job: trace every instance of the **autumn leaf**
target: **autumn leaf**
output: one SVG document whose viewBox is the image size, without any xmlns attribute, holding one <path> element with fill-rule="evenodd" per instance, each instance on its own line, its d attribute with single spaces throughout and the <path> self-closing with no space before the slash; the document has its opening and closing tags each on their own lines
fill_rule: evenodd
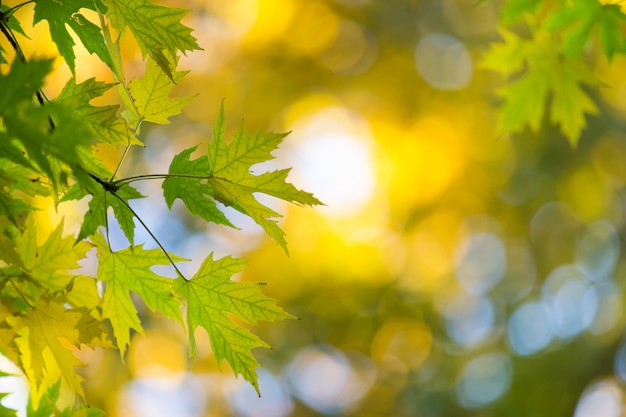
<svg viewBox="0 0 626 417">
<path fill-rule="evenodd" d="M 273 321 L 293 317 L 277 306 L 274 300 L 262 294 L 260 290 L 262 284 L 246 282 L 233 282 L 230 277 L 244 269 L 245 261 L 228 256 L 214 261 L 212 253 L 205 260 L 196 274 L 190 280 L 176 279 L 175 284 L 175 293 L 187 301 L 187 321 L 191 356 L 196 354 L 197 349 L 194 332 L 198 326 L 204 327 L 209 336 L 213 352 L 220 368 L 222 360 L 226 360 L 236 374 L 240 374 L 258 390 L 256 369 L 259 365 L 250 350 L 257 347 L 269 347 L 245 327 L 234 322 L 229 314 L 248 324 L 254 325 L 260 320 Z"/>
</svg>

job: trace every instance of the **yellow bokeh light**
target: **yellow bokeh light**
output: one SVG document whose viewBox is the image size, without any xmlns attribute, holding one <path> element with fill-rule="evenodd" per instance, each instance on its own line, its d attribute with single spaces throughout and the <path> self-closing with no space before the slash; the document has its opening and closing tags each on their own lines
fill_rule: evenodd
<svg viewBox="0 0 626 417">
<path fill-rule="evenodd" d="M 221 19 L 235 30 L 243 35 L 254 23 L 259 7 L 259 0 L 253 0 L 223 1 L 219 0 L 211 0 L 204 2 L 204 6 L 211 15 Z"/>
<path fill-rule="evenodd" d="M 405 365 L 409 369 L 416 369 L 428 358 L 433 342 L 432 334 L 427 325 L 419 321 L 412 321 L 404 319 L 391 319 L 384 324 L 377 332 L 372 342 L 371 351 L 371 356 L 377 364 L 384 365 L 390 362 L 392 363 L 399 362 Z"/>
<path fill-rule="evenodd" d="M 620 186 L 626 182 L 626 165 L 623 164 L 626 159 L 626 147 L 624 147 L 624 139 L 623 134 L 615 132 L 602 137 L 595 146 L 593 152 L 593 163 L 596 170 L 600 173 L 608 177 L 614 186 Z"/>
<path fill-rule="evenodd" d="M 327 67 L 334 72 L 344 75 L 353 75 L 362 73 L 374 62 L 378 54 L 378 49 L 376 44 L 374 35 L 363 26 L 354 21 L 344 21 L 340 23 L 338 35 L 332 45 L 320 55 L 320 61 Z"/>
<path fill-rule="evenodd" d="M 313 0 L 306 0 L 300 2 L 289 29 L 289 36 L 283 40 L 293 52 L 304 55 L 314 55 L 319 53 L 326 49 L 334 40 L 338 34 L 340 19 L 328 6 L 321 2 Z"/>
<path fill-rule="evenodd" d="M 258 9 L 255 22 L 246 35 L 244 39 L 244 45 L 253 49 L 262 47 L 281 38 L 287 31 L 293 17 L 295 6 L 293 0 L 264 0 L 258 2 Z"/>
<path fill-rule="evenodd" d="M 129 356 L 128 363 L 131 371 L 135 378 L 164 377 L 176 376 L 186 371 L 187 367 L 187 358 L 185 350 L 179 338 L 172 337 L 162 332 L 147 332 L 145 336 L 139 335 L 135 335 L 132 340 L 129 350 Z"/>
<path fill-rule="evenodd" d="M 300 120 L 310 116 L 325 108 L 339 106 L 341 101 L 329 94 L 317 92 L 305 96 L 297 101 L 293 102 L 285 112 L 283 118 L 283 124 L 286 129 L 296 124 Z M 293 135 L 289 140 L 297 140 L 298 138 Z"/>
<path fill-rule="evenodd" d="M 592 221 L 604 217 L 610 208 L 609 206 L 611 199 L 611 191 L 607 184 L 593 168 L 589 167 L 582 167 L 569 175 L 560 188 L 561 200 L 569 206 L 585 222 Z"/>
<path fill-rule="evenodd" d="M 386 126 L 378 132 L 388 146 L 390 157 L 393 163 L 390 167 L 391 172 L 390 185 L 394 200 L 402 201 L 404 206 L 423 207 L 433 203 L 442 196 L 445 192 L 462 173 L 465 164 L 464 147 L 465 138 L 461 131 L 451 124 L 449 120 L 442 115 L 434 114 L 419 119 L 412 128 L 405 132 L 398 127 Z"/>
</svg>

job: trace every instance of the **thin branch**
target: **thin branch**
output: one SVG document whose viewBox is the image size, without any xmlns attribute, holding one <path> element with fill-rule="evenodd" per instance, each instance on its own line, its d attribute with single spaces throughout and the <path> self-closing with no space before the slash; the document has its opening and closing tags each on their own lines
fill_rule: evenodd
<svg viewBox="0 0 626 417">
<path fill-rule="evenodd" d="M 115 192 L 111 191 L 111 194 L 119 200 L 124 205 L 128 208 L 133 215 L 137 219 L 152 238 L 157 244 L 165 255 L 179 276 L 184 279 L 188 280 L 182 273 L 176 265 L 175 263 L 163 246 L 160 242 L 152 232 L 134 210 L 126 201 Z"/>
</svg>

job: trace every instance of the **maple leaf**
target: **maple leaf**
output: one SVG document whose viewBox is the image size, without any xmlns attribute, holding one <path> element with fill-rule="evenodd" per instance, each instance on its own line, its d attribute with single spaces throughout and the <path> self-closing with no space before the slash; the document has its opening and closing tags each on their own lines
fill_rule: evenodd
<svg viewBox="0 0 626 417">
<path fill-rule="evenodd" d="M 111 21 L 114 28 L 121 34 L 128 27 L 134 36 L 145 58 L 146 54 L 151 57 L 170 79 L 174 79 L 172 62 L 166 56 L 176 56 L 177 51 L 185 52 L 200 49 L 195 39 L 191 34 L 192 29 L 184 25 L 179 21 L 187 14 L 187 10 L 156 5 L 147 0 L 104 0 L 108 10 L 106 14 Z"/>
<path fill-rule="evenodd" d="M 19 267 L 23 267 L 23 264 L 20 255 L 18 254 L 16 245 L 13 239 L 7 236 L 3 233 L 0 233 L 0 260 L 4 261 L 8 265 L 14 265 Z"/>
<path fill-rule="evenodd" d="M 7 113 L 15 109 L 16 104 L 24 101 L 31 102 L 32 98 L 35 94 L 43 85 L 45 76 L 52 70 L 53 61 L 48 59 L 44 60 L 32 60 L 27 63 L 23 63 L 18 59 L 14 59 L 8 73 L 0 73 L 0 83 L 3 87 L 0 90 L 0 113 L 4 118 Z"/>
<path fill-rule="evenodd" d="M 549 82 L 543 73 L 535 72 L 529 72 L 517 80 L 511 82 L 509 86 L 503 90 L 502 95 L 504 99 L 504 103 L 500 109 L 498 129 L 501 132 L 519 132 L 527 125 L 537 133 L 545 111 L 545 103 L 549 89 Z"/>
<path fill-rule="evenodd" d="M 505 25 L 509 25 L 515 22 L 520 19 L 523 15 L 527 13 L 532 12 L 541 4 L 541 0 L 508 0 L 502 5 L 502 9 L 500 15 L 501 22 Z"/>
<path fill-rule="evenodd" d="M 599 84 L 590 70 L 581 62 L 563 56 L 553 43 L 551 34 L 545 30 L 538 30 L 532 39 L 524 39 L 510 32 L 502 32 L 504 42 L 493 47 L 483 60 L 482 66 L 514 78 L 498 92 L 504 101 L 500 110 L 498 125 L 498 131 L 503 134 L 520 132 L 527 126 L 537 133 L 544 115 L 548 113 L 550 122 L 558 125 L 572 146 L 576 146 L 578 138 L 586 124 L 585 115 L 597 113 L 597 108 L 581 85 Z"/>
<path fill-rule="evenodd" d="M 289 169 L 283 169 L 255 175 L 250 172 L 251 166 L 274 158 L 271 153 L 277 148 L 287 134 L 263 133 L 250 134 L 242 127 L 238 129 L 231 143 L 225 144 L 225 120 L 223 103 L 213 132 L 213 140 L 207 144 L 207 155 L 194 160 L 189 159 L 196 147 L 185 150 L 174 157 L 169 169 L 169 175 L 162 184 L 165 199 L 170 209 L 175 199 L 180 198 L 192 213 L 201 215 L 205 220 L 230 225 L 229 221 L 221 214 L 217 214 L 217 209 L 212 199 L 231 207 L 250 217 L 287 252 L 287 245 L 283 232 L 273 219 L 281 216 L 255 199 L 254 193 L 263 193 L 290 202 L 306 205 L 323 204 L 311 194 L 297 189 L 286 181 Z"/>
<path fill-rule="evenodd" d="M 65 287 L 72 280 L 72 275 L 65 275 L 64 272 L 79 268 L 78 260 L 83 259 L 90 248 L 89 244 L 85 242 L 74 242 L 73 236 L 62 237 L 63 225 L 63 219 L 48 236 L 43 246 L 37 247 L 37 229 L 34 216 L 30 214 L 25 223 L 26 232 L 17 240 L 23 262 L 27 269 L 34 278 L 54 292 Z"/>
<path fill-rule="evenodd" d="M 23 30 L 19 21 L 10 11 L 10 7 L 4 4 L 0 4 L 0 9 L 4 15 L 6 28 L 10 29 L 11 31 L 19 33 L 24 36 L 28 38 L 28 37 Z M 4 48 L 0 44 L 0 64 L 4 64 L 9 63 L 4 56 L 5 52 Z"/>
<path fill-rule="evenodd" d="M 169 117 L 179 114 L 184 107 L 194 98 L 194 96 L 181 98 L 170 98 L 169 94 L 171 90 L 182 78 L 189 71 L 173 71 L 168 75 L 162 69 L 153 59 L 148 59 L 145 75 L 141 78 L 136 78 L 130 81 L 128 88 L 138 112 L 139 119 L 130 121 L 134 126 L 140 121 L 147 121 L 159 124 L 169 124 Z"/>
<path fill-rule="evenodd" d="M 585 91 L 581 87 L 582 84 L 588 84 L 593 83 L 594 79 L 584 65 L 579 65 L 575 62 L 565 62 L 558 70 L 553 78 L 551 83 L 552 99 L 550 106 L 550 119 L 552 123 L 560 125 L 562 131 L 569 141 L 573 148 L 576 146 L 578 137 L 586 125 L 585 114 L 596 114 L 598 110 L 596 106 Z"/>
<path fill-rule="evenodd" d="M 50 376 L 58 372 L 73 391 L 84 398 L 81 382 L 83 378 L 75 372 L 74 367 L 83 365 L 81 361 L 61 342 L 61 338 L 72 344 L 79 344 L 79 333 L 76 327 L 81 317 L 79 312 L 66 309 L 62 303 L 51 298 L 41 298 L 34 308 L 29 309 L 24 316 L 11 316 L 6 320 L 15 330 L 18 335 L 15 341 L 19 351 L 23 368 L 27 377 L 31 382 L 31 395 L 36 399 L 40 398 L 50 385 Z"/>
<path fill-rule="evenodd" d="M 75 117 L 71 109 L 54 102 L 41 106 L 33 106 L 33 97 L 42 86 L 44 78 L 51 70 L 52 62 L 48 60 L 32 60 L 26 63 L 15 58 L 8 73 L 0 75 L 0 83 L 3 87 L 0 91 L 0 111 L 5 132 L 2 136 L 17 144 L 2 147 L 10 150 L 6 155 L 14 162 L 21 164 L 19 158 L 15 158 L 14 148 L 24 153 L 32 166 L 48 177 L 54 191 L 58 191 L 61 186 L 65 186 L 69 173 L 81 164 L 80 151 L 92 143 L 92 136 L 87 127 L 80 118 Z M 49 125 L 54 118 L 55 129 L 51 130 Z"/>
<path fill-rule="evenodd" d="M 103 62 L 113 69 L 112 60 L 99 27 L 87 19 L 79 11 L 82 7 L 97 12 L 96 2 L 88 2 L 81 0 L 65 0 L 59 1 L 35 0 L 34 19 L 34 25 L 43 20 L 48 20 L 51 36 L 61 55 L 65 60 L 73 74 L 75 73 L 75 55 L 73 50 L 74 42 L 67 29 L 68 25 L 78 37 L 89 52 L 97 54 Z M 100 3 L 100 8 L 104 8 Z"/>
<path fill-rule="evenodd" d="M 21 292 L 30 296 L 34 302 L 45 292 L 54 292 L 66 288 L 76 276 L 67 272 L 81 267 L 77 262 L 84 258 L 91 247 L 87 242 L 74 242 L 73 236 L 62 237 L 63 221 L 49 234 L 42 246 L 37 246 L 37 229 L 34 217 L 32 213 L 25 219 L 24 232 L 15 239 L 17 252 L 20 257 L 20 262 L 15 264 L 20 266 L 30 279 L 24 281 Z"/>
<path fill-rule="evenodd" d="M 91 177 L 87 177 L 83 182 L 84 188 L 80 184 L 76 184 L 70 188 L 60 201 L 80 200 L 88 195 L 93 196 L 88 204 L 88 210 L 85 214 L 79 233 L 76 240 L 77 242 L 89 236 L 94 235 L 97 231 L 98 227 L 107 225 L 107 211 L 108 207 L 112 207 L 115 216 L 123 232 L 132 245 L 134 242 L 134 232 L 135 228 L 134 215 L 126 205 L 119 200 L 122 199 L 127 202 L 131 199 L 146 198 L 138 191 L 129 185 L 125 184 L 121 185 L 115 192 L 118 197 L 116 197 L 104 189 L 103 186 Z"/>
<path fill-rule="evenodd" d="M 56 102 L 71 106 L 74 110 L 76 116 L 82 119 L 89 127 L 93 135 L 97 137 L 102 141 L 111 145 L 143 145 L 129 130 L 127 124 L 124 120 L 117 117 L 117 113 L 119 106 L 94 106 L 89 103 L 90 100 L 100 96 L 115 85 L 96 81 L 94 77 L 79 84 L 78 85 L 73 78 L 68 81 L 56 100 Z"/>
<path fill-rule="evenodd" d="M 52 416 L 59 417 L 101 417 L 105 415 L 103 411 L 94 407 L 83 405 L 69 405 L 64 409 L 60 410 L 57 406 L 61 391 L 60 379 L 49 387 L 37 404 L 35 404 L 32 397 L 28 401 L 26 412 L 27 417 L 48 417 Z"/>
<path fill-rule="evenodd" d="M 528 54 L 527 47 L 527 41 L 521 38 L 517 35 L 507 30 L 501 30 L 500 33 L 502 37 L 503 41 L 492 45 L 488 53 L 483 58 L 480 63 L 480 68 L 492 70 L 505 75 L 512 74 L 523 69 Z"/>
<path fill-rule="evenodd" d="M 19 351 L 13 342 L 16 336 L 16 331 L 8 322 L 12 316 L 19 314 L 19 312 L 12 298 L 2 296 L 0 299 L 0 352 L 6 357 L 16 364 L 20 364 L 20 356 Z"/>
<path fill-rule="evenodd" d="M 565 33 L 563 37 L 563 50 L 567 57 L 580 55 L 596 27 L 599 31 L 599 39 L 605 54 L 610 63 L 616 52 L 626 53 L 626 43 L 624 42 L 620 22 L 626 22 L 626 17 L 618 4 L 603 4 L 596 0 L 573 0 L 570 5 L 560 7 L 547 18 L 545 25 L 549 30 L 563 30 Z"/>
<path fill-rule="evenodd" d="M 189 280 L 177 279 L 174 284 L 175 293 L 187 300 L 187 321 L 191 356 L 198 352 L 193 331 L 199 326 L 205 328 L 209 336 L 213 351 L 219 367 L 225 359 L 236 375 L 240 374 L 258 390 L 256 369 L 259 365 L 251 352 L 252 348 L 269 346 L 245 327 L 235 323 L 229 315 L 236 317 L 246 323 L 254 325 L 260 320 L 272 321 L 293 317 L 277 306 L 274 300 L 262 294 L 260 290 L 261 283 L 235 282 L 231 280 L 232 275 L 241 271 L 245 265 L 244 260 L 228 257 L 214 260 L 211 253 L 204 261 L 196 274 Z"/>
<path fill-rule="evenodd" d="M 182 323 L 182 318 L 180 309 L 181 303 L 172 293 L 173 279 L 161 276 L 151 271 L 152 266 L 163 265 L 169 265 L 170 261 L 160 249 L 143 249 L 143 245 L 134 246 L 115 252 L 111 251 L 101 234 L 95 234 L 92 239 L 98 250 L 98 280 L 106 282 L 102 308 L 104 317 L 111 322 L 118 347 L 122 356 L 130 340 L 130 330 L 134 329 L 139 332 L 143 332 L 136 308 L 130 297 L 130 290 L 141 296 L 147 306 L 153 311 L 159 310 L 166 316 Z M 183 258 L 170 255 L 174 261 L 183 261 Z"/>
</svg>

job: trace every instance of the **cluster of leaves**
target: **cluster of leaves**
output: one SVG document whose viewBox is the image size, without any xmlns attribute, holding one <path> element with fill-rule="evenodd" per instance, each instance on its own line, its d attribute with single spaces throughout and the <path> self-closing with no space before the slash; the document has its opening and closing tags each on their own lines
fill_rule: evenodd
<svg viewBox="0 0 626 417">
<path fill-rule="evenodd" d="M 85 346 L 118 349 L 123 356 L 133 331 L 143 331 L 131 293 L 142 298 L 148 307 L 186 326 L 193 356 L 196 351 L 194 331 L 199 325 L 207 330 L 218 365 L 224 360 L 257 389 L 257 363 L 250 349 L 267 345 L 241 324 L 253 325 L 259 320 L 271 321 L 291 317 L 260 291 L 260 284 L 231 281 L 231 277 L 245 266 L 243 260 L 230 257 L 215 259 L 209 254 L 194 277 L 184 277 L 175 264 L 185 259 L 166 251 L 128 202 L 143 197 L 131 184 L 137 181 L 162 179 L 164 198 L 170 207 L 179 198 L 191 212 L 207 221 L 234 227 L 216 203 L 230 206 L 255 220 L 286 251 L 285 236 L 275 220 L 280 215 L 254 199 L 257 192 L 302 205 L 321 204 L 313 195 L 299 190 L 287 182 L 288 169 L 252 175 L 251 166 L 269 160 L 285 134 L 248 133 L 243 127 L 227 142 L 223 107 L 203 156 L 190 160 L 196 146 L 174 156 L 168 172 L 118 179 L 118 171 L 129 150 L 143 145 L 137 136 L 143 123 L 169 123 L 169 118 L 179 113 L 193 97 L 171 98 L 170 91 L 186 73 L 176 69 L 179 54 L 199 49 L 191 29 L 180 22 L 186 11 L 154 4 L 147 0 L 33 0 L 11 6 L 1 4 L 0 25 L 5 47 L 0 50 L 0 64 L 6 67 L 0 74 L 0 315 L 0 352 L 19 366 L 30 382 L 32 415 L 62 414 L 54 406 L 60 385 L 68 387 L 85 401 L 81 377 L 75 368 L 83 364 L 74 353 Z M 92 78 L 79 83 L 73 76 L 56 99 L 48 100 L 41 89 L 52 68 L 52 59 L 26 59 L 15 34 L 24 33 L 13 12 L 26 5 L 34 5 L 34 24 L 46 19 L 59 53 L 75 75 L 76 58 L 70 28 L 88 51 L 98 56 L 110 69 L 117 83 L 108 84 Z M 34 198 L 47 197 L 56 203 L 87 198 L 89 202 L 78 236 L 63 236 L 63 222 L 46 236 L 36 221 Z M 145 74 L 127 82 L 120 53 L 120 37 L 130 31 L 146 59 Z M 110 206 L 130 245 L 114 252 L 108 242 L 108 210 Z M 94 153 L 94 145 L 126 149 L 114 173 L 107 169 Z M 147 249 L 134 242 L 136 221 L 150 233 L 160 249 Z M 92 248 L 97 251 L 97 276 L 81 275 L 80 262 Z M 123 105 L 95 106 L 90 102 L 115 86 Z M 163 277 L 151 270 L 156 265 L 172 265 L 178 274 L 176 278 Z M 61 415 L 99 415 L 99 411 L 76 405 Z M 14 415 L 8 410 L 0 407 L 0 415 Z"/>
<path fill-rule="evenodd" d="M 503 134 L 518 133 L 527 127 L 536 132 L 540 127 L 545 115 L 550 123 L 558 126 L 572 146 L 576 146 L 580 136 L 586 125 L 586 115 L 597 113 L 598 109 L 588 92 L 588 87 L 597 87 L 601 82 L 594 75 L 589 62 L 583 58 L 592 56 L 599 49 L 610 63 L 616 54 L 626 54 L 626 46 L 622 33 L 626 26 L 626 15 L 619 4 L 613 4 L 596 0 L 558 0 L 552 1 L 530 0 L 509 0 L 503 5 L 501 16 L 503 42 L 492 46 L 483 61 L 483 66 L 507 76 L 509 80 L 500 92 L 503 101 L 499 119 L 499 131 Z"/>
</svg>

